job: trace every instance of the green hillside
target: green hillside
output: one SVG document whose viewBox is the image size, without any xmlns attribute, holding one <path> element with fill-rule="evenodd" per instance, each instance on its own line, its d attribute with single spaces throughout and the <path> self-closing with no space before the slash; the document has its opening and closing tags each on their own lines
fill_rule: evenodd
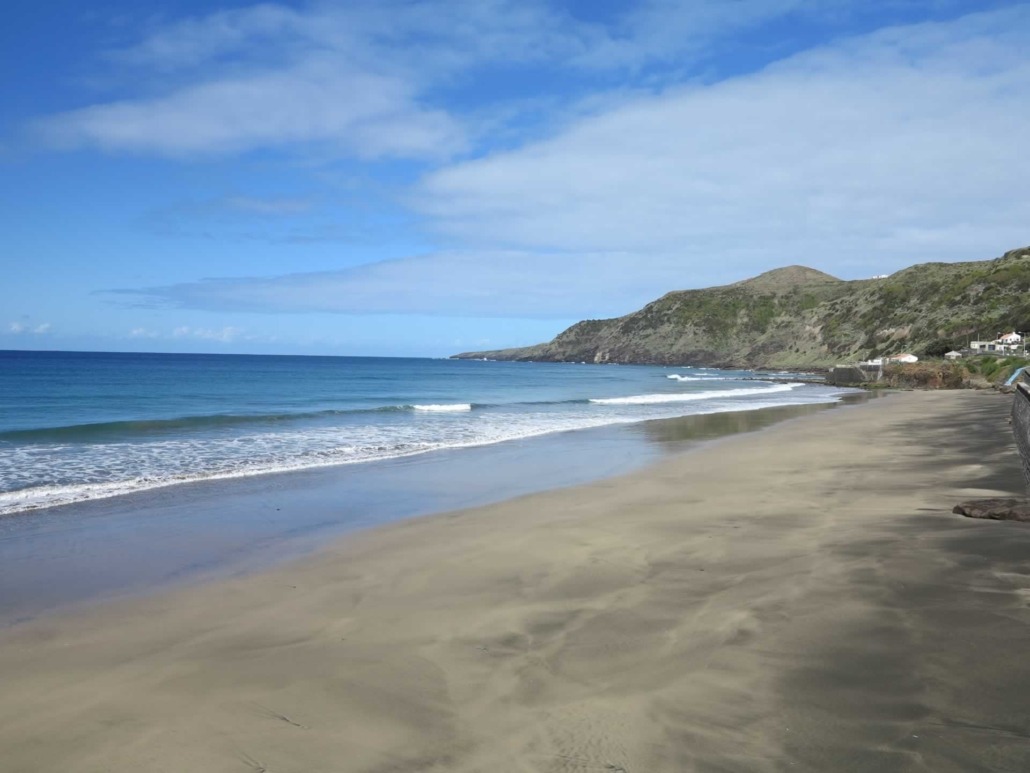
<svg viewBox="0 0 1030 773">
<path fill-rule="evenodd" d="M 801 265 L 781 268 L 735 284 L 705 289 L 671 292 L 634 313 L 614 319 L 584 321 L 570 327 L 548 343 L 523 348 L 459 354 L 455 357 L 511 360 L 683 364 L 729 367 L 797 368 L 818 367 L 892 353 L 941 354 L 949 348 L 959 347 L 978 334 L 987 338 L 1008 330 L 1030 330 L 1030 248 L 1021 248 L 989 261 L 919 264 L 882 279 L 844 281 Z"/>
</svg>

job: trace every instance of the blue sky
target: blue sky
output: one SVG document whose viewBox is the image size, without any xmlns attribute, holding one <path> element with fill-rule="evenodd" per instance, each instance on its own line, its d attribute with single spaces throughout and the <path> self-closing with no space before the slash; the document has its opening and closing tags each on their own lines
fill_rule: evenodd
<svg viewBox="0 0 1030 773">
<path fill-rule="evenodd" d="M 674 0 L 571 2 L 464 0 L 453 2 L 135 3 L 16 2 L 5 7 L 1 55 L 0 182 L 4 241 L 0 309 L 0 348 L 432 355 L 545 341 L 576 320 L 625 314 L 667 291 L 730 282 L 796 262 L 851 279 L 889 273 L 917 262 L 985 259 L 1030 242 L 1030 64 L 1030 7 L 1026 3 L 886 0 Z"/>
</svg>

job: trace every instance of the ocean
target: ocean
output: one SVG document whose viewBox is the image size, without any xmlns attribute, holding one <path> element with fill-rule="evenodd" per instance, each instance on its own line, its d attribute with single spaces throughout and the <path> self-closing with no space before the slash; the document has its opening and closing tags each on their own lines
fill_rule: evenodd
<svg viewBox="0 0 1030 773">
<path fill-rule="evenodd" d="M 672 417 L 837 401 L 845 391 L 787 380 L 791 375 L 681 367 L 494 362 L 436 359 L 0 351 L 0 516 L 203 481 L 254 476 L 338 465 L 375 464 L 396 458 L 499 443 L 549 434 Z"/>
</svg>

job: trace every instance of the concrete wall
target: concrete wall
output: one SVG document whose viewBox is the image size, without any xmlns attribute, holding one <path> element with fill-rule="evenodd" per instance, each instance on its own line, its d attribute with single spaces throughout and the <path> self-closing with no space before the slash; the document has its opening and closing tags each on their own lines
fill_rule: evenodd
<svg viewBox="0 0 1030 773">
<path fill-rule="evenodd" d="M 1028 490 L 1030 490 L 1030 386 L 1024 381 L 1016 382 L 1016 389 L 1013 396 L 1012 417 L 1012 428 L 1022 461 L 1024 476 Z"/>
<path fill-rule="evenodd" d="M 852 366 L 836 366 L 830 369 L 826 377 L 826 384 L 834 386 L 854 386 L 859 384 L 877 381 L 880 373 L 879 368 L 864 369 L 856 365 Z"/>
</svg>

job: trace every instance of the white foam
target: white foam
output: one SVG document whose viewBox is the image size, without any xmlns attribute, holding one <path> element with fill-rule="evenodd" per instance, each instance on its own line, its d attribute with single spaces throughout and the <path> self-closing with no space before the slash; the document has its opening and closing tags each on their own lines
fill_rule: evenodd
<svg viewBox="0 0 1030 773">
<path fill-rule="evenodd" d="M 666 376 L 669 379 L 681 382 L 708 381 L 740 380 L 726 377 L 716 376 L 686 376 L 678 374 L 670 374 Z"/>
<path fill-rule="evenodd" d="M 775 392 L 789 391 L 803 384 L 797 383 L 772 385 L 768 387 L 696 392 L 651 394 L 612 398 L 601 398 L 589 399 L 591 403 L 602 405 L 646 405 L 668 403 L 686 402 L 719 398 L 726 398 L 768 394 Z"/>
<path fill-rule="evenodd" d="M 472 404 L 435 404 L 415 405 L 411 406 L 415 411 L 434 412 L 466 412 L 472 410 Z"/>
<path fill-rule="evenodd" d="M 7 491 L 0 492 L 0 515 L 93 500 L 197 481 L 239 478 L 274 473 L 385 460 L 441 450 L 472 447 L 568 431 L 695 414 L 751 410 L 778 405 L 835 402 L 845 390 L 811 387 L 790 393 L 796 383 L 753 388 L 607 399 L 609 407 L 601 411 L 595 403 L 564 406 L 560 414 L 552 410 L 485 409 L 450 421 L 417 421 L 403 411 L 375 414 L 375 421 L 236 435 L 235 430 L 223 436 L 187 437 L 141 443 L 45 444 L 7 449 L 0 456 L 0 483 Z M 451 411 L 471 409 L 470 404 L 446 405 Z M 749 400 L 732 399 L 755 395 Z"/>
</svg>

